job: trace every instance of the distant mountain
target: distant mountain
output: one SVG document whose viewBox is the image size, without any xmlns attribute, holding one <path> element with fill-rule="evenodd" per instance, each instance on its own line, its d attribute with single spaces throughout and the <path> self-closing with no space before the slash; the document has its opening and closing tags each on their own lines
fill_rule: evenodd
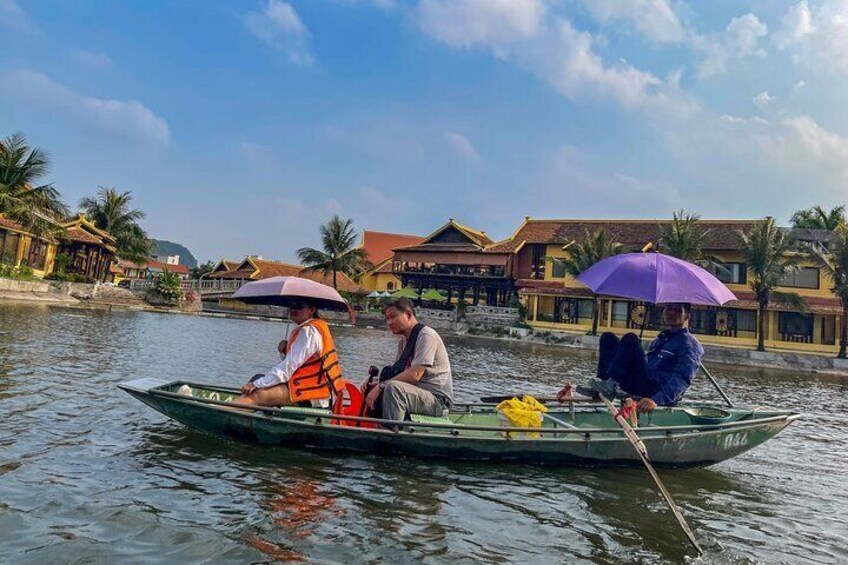
<svg viewBox="0 0 848 565">
<path fill-rule="evenodd" d="M 153 239 L 153 255 L 179 255 L 179 262 L 181 265 L 185 265 L 191 268 L 197 267 L 197 260 L 187 248 L 180 244 L 164 240 L 159 240 Z"/>
</svg>

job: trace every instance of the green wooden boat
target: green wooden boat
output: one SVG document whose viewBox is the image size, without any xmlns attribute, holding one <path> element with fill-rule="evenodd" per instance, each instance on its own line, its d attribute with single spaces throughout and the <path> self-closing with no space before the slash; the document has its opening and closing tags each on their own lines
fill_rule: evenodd
<svg viewBox="0 0 848 565">
<path fill-rule="evenodd" d="M 473 460 L 578 466 L 641 466 L 642 462 L 606 408 L 597 404 L 574 404 L 551 408 L 540 429 L 511 427 L 491 405 L 468 404 L 455 406 L 444 418 L 414 416 L 411 422 L 395 422 L 330 414 L 328 410 L 292 407 L 238 410 L 228 402 L 239 395 L 237 389 L 213 385 L 145 378 L 122 383 L 119 387 L 161 413 L 192 428 L 218 436 L 265 445 L 329 451 L 413 456 L 438 459 Z M 691 405 L 657 409 L 640 418 L 637 433 L 646 446 L 654 466 L 689 467 L 711 465 L 738 455 L 770 439 L 801 415 L 790 411 L 761 408 L 725 409 L 709 405 Z M 369 422 L 403 425 L 373 428 L 361 427 Z M 177 391 L 184 383 L 192 387 L 192 397 Z"/>
</svg>

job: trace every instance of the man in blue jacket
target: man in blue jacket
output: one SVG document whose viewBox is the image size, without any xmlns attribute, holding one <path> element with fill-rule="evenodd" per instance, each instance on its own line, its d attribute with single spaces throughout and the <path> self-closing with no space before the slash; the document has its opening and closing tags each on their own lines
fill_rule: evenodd
<svg viewBox="0 0 848 565">
<path fill-rule="evenodd" d="M 619 389 L 628 394 L 641 397 L 637 405 L 639 412 L 647 412 L 659 406 L 674 405 L 682 399 L 699 367 L 704 351 L 700 343 L 688 330 L 689 304 L 666 304 L 663 311 L 663 322 L 668 328 L 660 333 L 649 345 L 647 354 L 643 351 L 640 338 L 633 333 L 628 333 L 620 339 L 612 333 L 603 333 L 600 339 L 597 379 L 593 379 L 590 384 L 593 389 L 607 396 L 614 397 Z M 557 397 L 567 395 L 568 385 Z"/>
</svg>

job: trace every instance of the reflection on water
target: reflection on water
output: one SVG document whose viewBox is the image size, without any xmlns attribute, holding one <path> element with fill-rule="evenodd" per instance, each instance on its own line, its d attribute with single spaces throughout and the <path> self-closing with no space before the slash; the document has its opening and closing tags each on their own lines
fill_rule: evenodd
<svg viewBox="0 0 848 565">
<path fill-rule="evenodd" d="M 235 385 L 274 363 L 283 324 L 128 312 L 90 312 L 0 304 L 0 561 L 17 563 L 146 561 L 155 562 L 446 562 L 681 562 L 688 547 L 646 474 L 639 469 L 597 470 L 438 462 L 370 456 L 339 456 L 283 449 L 264 449 L 211 438 L 168 420 L 115 388 L 117 382 L 135 377 L 186 378 Z M 730 397 L 748 404 L 793 407 L 806 415 L 771 442 L 736 459 L 708 469 L 661 472 L 707 551 L 706 562 L 747 563 L 797 562 L 836 563 L 848 561 L 845 479 L 847 439 L 843 431 L 848 384 L 845 378 L 714 369 Z M 446 341 L 456 373 L 455 391 L 461 400 L 508 390 L 550 395 L 565 380 L 575 380 L 594 369 L 592 352 L 451 336 Z M 335 333 L 347 375 L 359 380 L 370 364 L 385 365 L 395 350 L 393 336 L 383 331 L 339 328 Z M 689 397 L 715 399 L 707 381 L 697 381 Z"/>
</svg>

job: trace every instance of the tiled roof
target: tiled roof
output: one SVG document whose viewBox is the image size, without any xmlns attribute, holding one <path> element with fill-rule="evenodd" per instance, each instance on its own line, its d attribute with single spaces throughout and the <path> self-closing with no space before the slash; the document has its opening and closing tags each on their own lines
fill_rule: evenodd
<svg viewBox="0 0 848 565">
<path fill-rule="evenodd" d="M 415 245 L 423 241 L 423 237 L 411 235 L 398 234 L 365 230 L 363 232 L 361 246 L 366 251 L 368 260 L 372 265 L 377 265 L 381 263 L 392 256 L 394 248 Z"/>
<path fill-rule="evenodd" d="M 25 231 L 22 225 L 16 222 L 6 218 L 0 215 L 0 227 L 4 227 L 21 231 Z"/>
<path fill-rule="evenodd" d="M 209 275 L 209 278 L 242 279 L 259 280 L 279 276 L 297 276 L 332 286 L 332 275 L 325 276 L 320 272 L 309 271 L 300 265 L 294 265 L 281 262 L 257 259 L 251 257 L 250 262 L 257 267 L 258 271 L 245 269 Z M 359 290 L 359 286 L 344 273 L 337 273 L 338 290 L 354 292 Z"/>
<path fill-rule="evenodd" d="M 656 242 L 660 235 L 660 226 L 671 224 L 671 220 L 527 220 L 512 238 L 487 248 L 485 252 L 514 252 L 521 243 L 564 244 L 584 238 L 587 231 L 590 233 L 600 228 L 605 228 L 613 240 L 619 243 L 640 247 L 649 242 Z M 737 232 L 749 230 L 754 224 L 756 220 L 700 220 L 696 229 L 707 230 L 704 248 L 708 250 L 738 250 Z"/>
<path fill-rule="evenodd" d="M 463 244 L 429 243 L 424 244 L 416 245 L 398 248 L 395 249 L 395 252 L 405 252 L 409 251 L 420 252 L 451 252 L 462 253 L 466 252 L 471 253 L 479 253 L 483 249 L 479 246 L 468 243 Z"/>
<path fill-rule="evenodd" d="M 72 241 L 93 244 L 104 245 L 104 243 L 101 239 L 78 227 L 70 227 L 66 229 L 66 236 Z"/>
</svg>

